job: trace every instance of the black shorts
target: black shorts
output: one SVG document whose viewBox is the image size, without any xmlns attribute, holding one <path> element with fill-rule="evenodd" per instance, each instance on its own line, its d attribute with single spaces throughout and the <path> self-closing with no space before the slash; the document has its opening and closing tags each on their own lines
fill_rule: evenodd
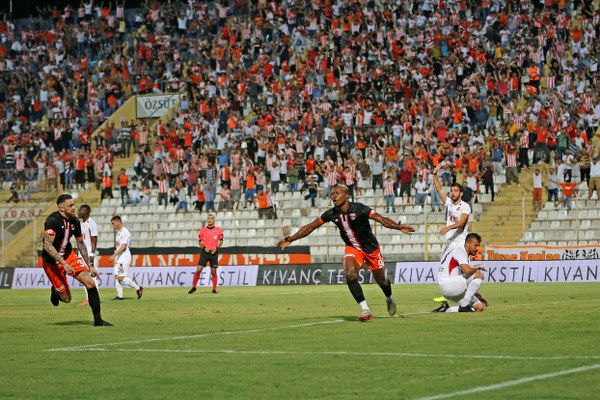
<svg viewBox="0 0 600 400">
<path fill-rule="evenodd" d="M 198 265 L 201 266 L 205 267 L 209 263 L 212 268 L 217 268 L 218 266 L 218 252 L 215 252 L 215 254 L 211 254 L 210 252 L 201 251 L 200 259 Z"/>
</svg>

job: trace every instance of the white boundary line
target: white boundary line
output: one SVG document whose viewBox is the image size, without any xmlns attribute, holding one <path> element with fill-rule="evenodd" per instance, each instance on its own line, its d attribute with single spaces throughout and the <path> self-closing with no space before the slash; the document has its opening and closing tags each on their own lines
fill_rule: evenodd
<svg viewBox="0 0 600 400">
<path fill-rule="evenodd" d="M 145 339 L 132 341 L 128 341 L 98 344 L 94 344 L 79 346 L 47 349 L 43 351 L 51 352 L 60 351 L 83 351 L 92 349 L 101 346 L 111 346 L 146 343 L 163 341 L 178 340 L 182 340 L 207 337 L 210 336 L 220 336 L 251 333 L 257 333 L 280 330 L 300 328 L 339 323 L 341 322 L 345 322 L 345 320 L 334 320 L 330 321 L 326 321 L 301 324 L 275 327 L 230 331 L 214 332 L 192 335 Z"/>
<path fill-rule="evenodd" d="M 396 353 L 392 352 L 361 352 L 327 351 L 318 352 L 312 351 L 263 351 L 216 349 L 146 349 L 118 348 L 110 349 L 102 347 L 97 347 L 103 345 L 91 345 L 74 348 L 54 349 L 48 351 L 74 351 L 121 352 L 172 353 L 222 354 L 247 355 L 263 355 L 270 356 L 274 355 L 313 356 L 350 356 L 361 357 L 370 356 L 379 357 L 383 356 L 388 357 L 402 357 L 452 359 L 469 359 L 492 360 L 522 360 L 540 361 L 563 360 L 600 360 L 600 355 L 596 356 L 551 356 L 485 355 L 445 354 L 411 353 L 401 352 Z"/>
<path fill-rule="evenodd" d="M 437 395 L 419 398 L 414 400 L 437 400 L 478 393 L 495 390 L 541 380 L 549 379 L 561 376 L 583 372 L 600 368 L 600 364 L 593 364 L 595 365 L 583 366 L 566 370 L 559 371 L 551 373 L 536 375 L 503 382 L 491 385 L 477 387 L 460 391 Z"/>
</svg>

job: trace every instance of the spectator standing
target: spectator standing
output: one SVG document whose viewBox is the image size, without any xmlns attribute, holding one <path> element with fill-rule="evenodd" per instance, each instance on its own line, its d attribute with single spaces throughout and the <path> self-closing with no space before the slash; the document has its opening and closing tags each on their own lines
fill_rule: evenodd
<svg viewBox="0 0 600 400">
<path fill-rule="evenodd" d="M 394 202 L 395 198 L 394 183 L 391 176 L 388 175 L 385 182 L 385 186 L 384 193 L 386 209 L 386 213 L 390 213 L 390 208 L 394 214 L 395 213 L 396 213 Z"/>
<path fill-rule="evenodd" d="M 494 182 L 494 174 L 495 168 L 493 165 L 493 161 L 487 160 L 483 166 L 483 170 L 481 174 L 481 180 L 484 185 L 486 194 L 491 194 L 491 201 L 494 201 L 495 197 Z"/>
<path fill-rule="evenodd" d="M 101 201 L 105 198 L 107 197 L 113 199 L 114 197 L 112 191 L 113 179 L 108 171 L 107 171 L 103 173 L 102 184 Z"/>
<path fill-rule="evenodd" d="M 258 217 L 262 219 L 266 218 L 267 219 L 277 219 L 277 215 L 274 203 L 269 188 L 260 191 L 259 192 L 256 199 L 258 206 Z"/>
<path fill-rule="evenodd" d="M 154 179 L 155 181 L 158 185 L 158 205 L 161 206 L 164 200 L 165 205 L 165 209 L 169 201 L 168 202 L 168 197 L 169 183 L 166 174 L 162 173 L 164 174 L 161 174 L 160 178 L 156 178 Z"/>
<path fill-rule="evenodd" d="M 218 211 L 227 210 L 231 210 L 232 206 L 231 205 L 231 192 L 227 185 L 228 184 L 223 184 L 223 185 L 220 191 L 220 199 L 218 207 Z"/>
<path fill-rule="evenodd" d="M 178 200 L 175 211 L 177 215 L 181 210 L 184 214 L 188 212 L 187 191 L 185 187 L 182 182 L 177 182 L 176 186 L 178 193 L 177 197 L 178 197 L 179 202 Z"/>
<path fill-rule="evenodd" d="M 288 190 L 292 193 L 293 193 L 298 190 L 299 174 L 299 172 L 293 163 L 292 163 L 288 169 L 287 170 L 287 174 Z"/>
<path fill-rule="evenodd" d="M 129 178 L 127 174 L 125 169 L 121 169 L 120 173 L 118 177 L 119 186 L 121 197 L 122 202 L 122 206 L 125 206 L 127 204 L 128 196 L 128 186 Z"/>
<path fill-rule="evenodd" d="M 384 163 L 383 159 L 377 150 L 375 150 L 375 155 L 369 158 L 369 165 L 371 170 L 372 178 L 372 188 L 374 191 L 378 185 L 383 191 L 383 171 Z"/>
<path fill-rule="evenodd" d="M 598 192 L 597 193 L 597 198 L 600 199 L 600 157 L 598 153 L 594 153 L 591 160 L 590 165 L 590 179 L 588 191 L 588 199 L 591 199 L 594 191 Z"/>
<path fill-rule="evenodd" d="M 201 214 L 203 208 L 205 204 L 205 194 L 204 185 L 203 183 L 199 183 L 199 184 L 195 186 L 194 190 L 196 198 L 196 199 L 193 204 L 194 204 L 194 210 L 198 210 Z"/>
<path fill-rule="evenodd" d="M 511 186 L 514 181 L 520 188 L 518 172 L 518 168 L 517 153 L 514 147 L 510 144 L 505 156 L 506 158 L 506 184 Z"/>
<path fill-rule="evenodd" d="M 420 174 L 417 181 L 414 186 L 416 194 L 415 201 L 415 205 L 424 205 L 426 201 L 429 191 L 429 184 L 425 181 L 424 176 Z"/>
</svg>

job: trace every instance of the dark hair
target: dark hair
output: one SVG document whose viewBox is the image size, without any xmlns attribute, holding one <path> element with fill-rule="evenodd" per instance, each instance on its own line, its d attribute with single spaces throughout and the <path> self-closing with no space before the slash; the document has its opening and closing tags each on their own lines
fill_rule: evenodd
<svg viewBox="0 0 600 400">
<path fill-rule="evenodd" d="M 57 199 L 56 204 L 59 205 L 63 203 L 67 200 L 73 199 L 72 195 L 68 194 L 61 194 Z"/>
<path fill-rule="evenodd" d="M 118 215 L 116 215 L 111 218 L 111 222 L 116 220 L 117 221 L 122 222 L 122 220 L 120 216 Z"/>
<path fill-rule="evenodd" d="M 91 212 L 91 208 L 88 204 L 84 204 L 79 207 L 81 209 L 85 209 L 89 213 Z"/>
<path fill-rule="evenodd" d="M 465 242 L 467 242 L 471 240 L 471 239 L 475 239 L 481 243 L 481 239 L 482 240 L 480 235 L 476 233 L 469 233 L 466 237 Z"/>
<path fill-rule="evenodd" d="M 463 192 L 463 186 L 456 182 L 453 182 L 451 185 L 451 187 L 455 187 L 458 188 L 461 193 Z"/>
</svg>

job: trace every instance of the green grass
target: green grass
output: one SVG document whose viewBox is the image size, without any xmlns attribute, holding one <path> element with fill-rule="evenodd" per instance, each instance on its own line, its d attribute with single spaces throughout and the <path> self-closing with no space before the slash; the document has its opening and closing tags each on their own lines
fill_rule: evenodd
<svg viewBox="0 0 600 400">
<path fill-rule="evenodd" d="M 133 290 L 126 290 L 126 302 L 110 302 L 115 293 L 113 289 L 101 289 L 104 318 L 116 325 L 112 328 L 92 327 L 89 308 L 75 305 L 83 296 L 82 290 L 74 291 L 74 302 L 54 308 L 49 303 L 49 290 L 0 290 L 0 398 L 34 399 L 178 399 L 190 398 L 207 399 L 412 399 L 453 393 L 470 388 L 481 388 L 479 392 L 452 396 L 461 399 L 599 399 L 600 365 L 600 283 L 577 284 L 519 284 L 485 285 L 482 290 L 490 300 L 490 308 L 482 314 L 430 314 L 437 291 L 434 285 L 395 285 L 394 290 L 399 307 L 400 317 L 386 317 L 384 296 L 375 285 L 363 285 L 369 304 L 379 318 L 363 323 L 356 321 L 359 310 L 345 286 L 223 287 L 216 296 L 203 286 L 193 295 L 187 295 L 187 289 L 147 289 L 142 300 L 135 300 Z M 489 386 L 589 366 L 593 369 L 509 384 L 490 390 Z"/>
</svg>

